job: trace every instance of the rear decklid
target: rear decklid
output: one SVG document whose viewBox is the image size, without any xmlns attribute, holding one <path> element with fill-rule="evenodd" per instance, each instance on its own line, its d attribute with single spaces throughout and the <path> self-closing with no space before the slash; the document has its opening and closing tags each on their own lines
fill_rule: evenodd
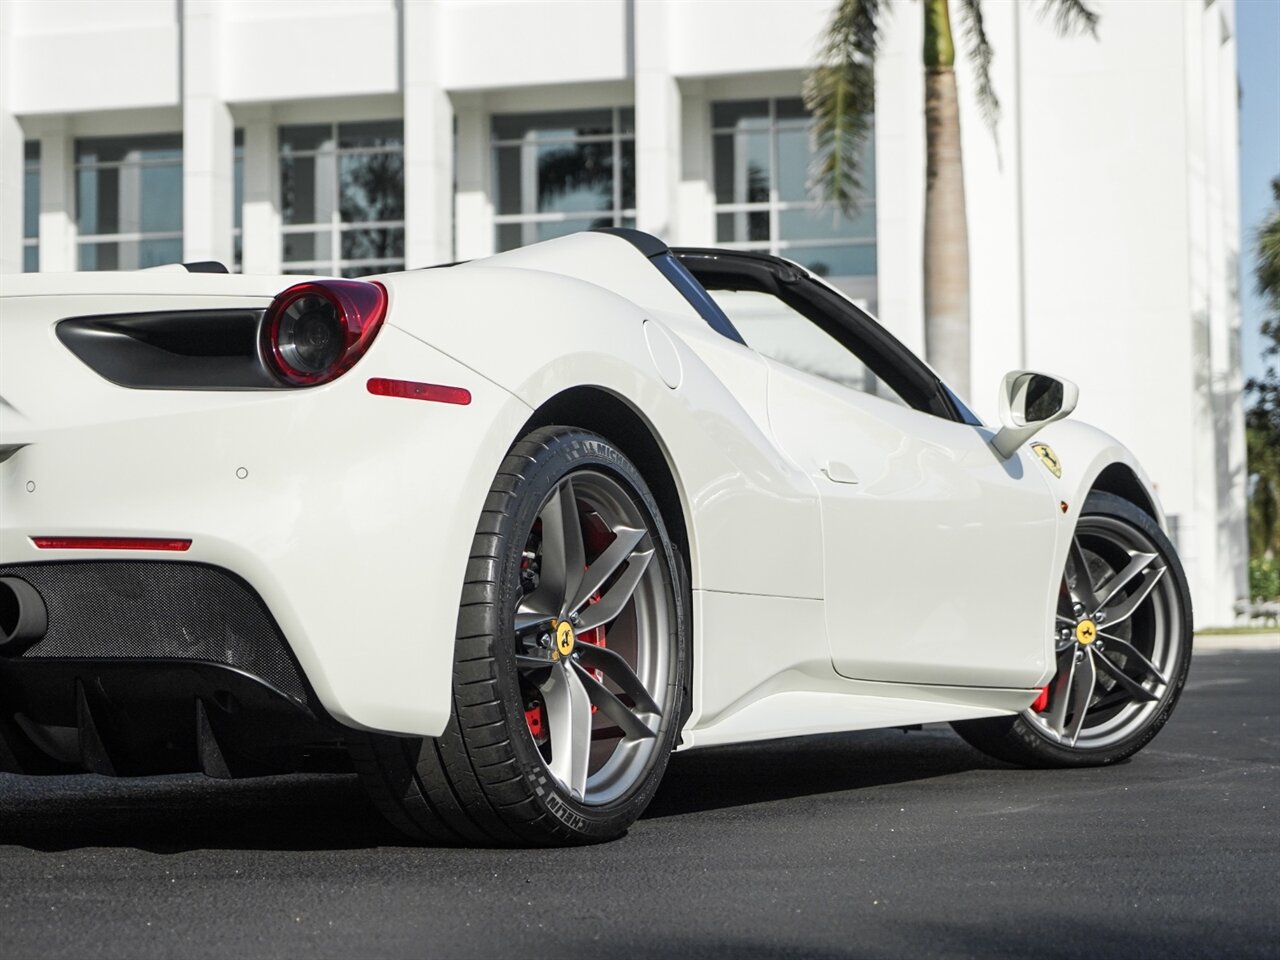
<svg viewBox="0 0 1280 960">
<path fill-rule="evenodd" d="M 108 421 L 135 414 L 142 398 L 110 382 L 77 357 L 57 336 L 57 324 L 66 319 L 91 316 L 145 314 L 160 311 L 264 310 L 274 296 L 299 278 L 188 273 L 180 269 L 113 273 L 31 274 L 5 277 L 0 298 L 0 434 L 1 460 L 23 444 L 34 442 L 38 433 L 68 426 Z M 197 392 L 186 397 L 175 394 L 166 404 L 203 403 Z"/>
</svg>

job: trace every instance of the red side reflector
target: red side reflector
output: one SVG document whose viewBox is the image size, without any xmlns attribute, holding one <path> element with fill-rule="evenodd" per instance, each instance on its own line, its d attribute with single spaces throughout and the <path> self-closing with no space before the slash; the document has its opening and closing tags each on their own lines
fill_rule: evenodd
<svg viewBox="0 0 1280 960">
<path fill-rule="evenodd" d="M 445 386 L 406 380 L 382 378 L 370 378 L 367 383 L 367 388 L 370 393 L 375 395 L 404 398 L 461 405 L 468 405 L 471 401 L 471 393 L 464 388 Z"/>
<path fill-rule="evenodd" d="M 185 551 L 190 548 L 192 541 L 188 539 L 143 538 L 128 537 L 31 537 L 32 542 L 38 549 L 95 550 L 132 550 Z"/>
</svg>

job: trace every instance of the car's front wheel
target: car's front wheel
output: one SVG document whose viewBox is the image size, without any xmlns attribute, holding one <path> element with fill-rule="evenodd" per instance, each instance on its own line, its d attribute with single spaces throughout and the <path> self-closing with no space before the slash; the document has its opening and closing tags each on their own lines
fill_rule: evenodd
<svg viewBox="0 0 1280 960">
<path fill-rule="evenodd" d="M 1056 675 L 1033 704 L 1016 716 L 953 722 L 954 729 L 973 746 L 1000 759 L 1033 766 L 1088 766 L 1114 763 L 1130 757 L 1150 741 L 1169 718 L 1185 682 L 1191 660 L 1192 618 L 1188 586 L 1173 546 L 1154 520 L 1131 502 L 1100 492 L 1089 495 L 1071 543 L 1061 588 L 1055 626 Z"/>
<path fill-rule="evenodd" d="M 420 838 L 450 842 L 545 845 L 593 842 L 618 836 L 638 817 L 653 795 L 677 735 L 688 672 L 686 595 L 682 565 L 648 486 L 634 465 L 606 439 L 579 429 L 541 428 L 514 445 L 494 481 L 474 539 L 457 623 L 452 716 L 441 737 L 421 740 L 371 736 L 352 746 L 356 763 L 376 804 L 395 825 Z"/>
</svg>

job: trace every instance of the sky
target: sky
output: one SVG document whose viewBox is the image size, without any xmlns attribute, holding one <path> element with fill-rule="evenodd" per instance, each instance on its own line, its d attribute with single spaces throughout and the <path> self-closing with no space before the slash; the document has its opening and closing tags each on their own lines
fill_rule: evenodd
<svg viewBox="0 0 1280 960">
<path fill-rule="evenodd" d="M 1238 0 L 1236 10 L 1237 57 L 1241 92 L 1240 113 L 1240 190 L 1242 235 L 1241 239 L 1240 282 L 1242 313 L 1242 365 L 1245 378 L 1263 373 L 1262 344 L 1259 328 L 1264 316 L 1263 304 L 1255 289 L 1253 248 L 1256 231 L 1273 203 L 1271 180 L 1280 175 L 1280 0 Z"/>
</svg>

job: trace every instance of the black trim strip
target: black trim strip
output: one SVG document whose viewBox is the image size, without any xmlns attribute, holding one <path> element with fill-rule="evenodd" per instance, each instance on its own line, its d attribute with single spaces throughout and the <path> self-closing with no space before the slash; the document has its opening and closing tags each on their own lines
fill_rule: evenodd
<svg viewBox="0 0 1280 960">
<path fill-rule="evenodd" d="M 653 263 L 663 275 L 706 322 L 718 333 L 745 346 L 745 341 L 725 313 L 664 242 L 650 234 L 630 228 L 602 227 L 591 231 L 617 236 L 631 244 Z"/>
<path fill-rule="evenodd" d="M 70 318 L 59 322 L 55 328 L 60 341 L 96 373 L 117 385 L 137 389 L 202 389 L 211 390 L 282 389 L 286 388 L 268 372 L 258 353 L 259 330 L 265 309 L 224 309 L 189 311 L 165 311 Z"/>
<path fill-rule="evenodd" d="M 200 261 L 188 262 L 181 264 L 190 273 L 230 274 L 225 264 L 218 261 L 208 260 L 210 261 Z"/>
<path fill-rule="evenodd" d="M 914 409 L 954 421 L 973 423 L 977 418 L 953 401 L 953 394 L 917 356 L 865 312 L 791 262 L 765 254 L 709 248 L 677 248 L 672 252 L 706 290 L 752 290 L 768 293 L 794 309 L 844 346 Z"/>
</svg>

